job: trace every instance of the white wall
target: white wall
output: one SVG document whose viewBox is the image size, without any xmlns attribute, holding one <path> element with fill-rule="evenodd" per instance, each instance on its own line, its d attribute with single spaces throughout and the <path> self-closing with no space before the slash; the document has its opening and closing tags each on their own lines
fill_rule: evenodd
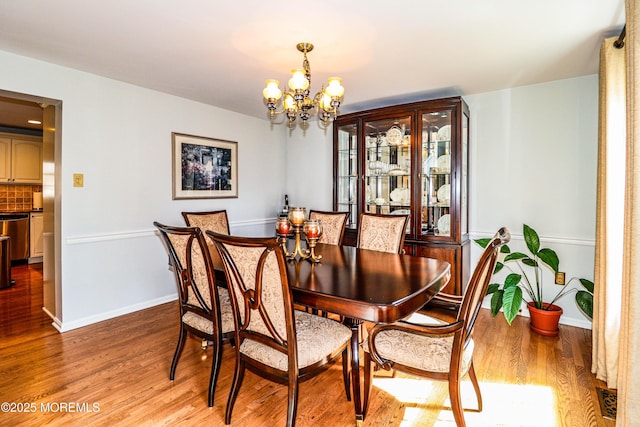
<svg viewBox="0 0 640 427">
<path fill-rule="evenodd" d="M 332 126 L 325 130 L 318 127 L 317 122 L 314 120 L 306 131 L 296 128 L 287 133 L 287 166 L 286 187 L 289 197 L 290 206 L 306 207 L 306 209 L 333 210 L 333 130 Z"/>
<path fill-rule="evenodd" d="M 543 247 L 549 247 L 557 252 L 560 259 L 560 270 L 565 271 L 567 280 L 574 276 L 593 279 L 594 266 L 598 108 L 598 79 L 596 75 L 569 79 L 481 94 L 465 96 L 471 110 L 470 189 L 470 227 L 472 238 L 489 237 L 501 226 L 506 226 L 513 232 L 511 250 L 527 251 L 522 237 L 522 224 L 526 223 L 539 233 Z M 558 301 L 564 312 L 561 323 L 590 328 L 592 323 L 578 311 L 572 294 Z M 562 288 L 554 283 L 552 272 L 545 272 L 543 294 L 549 299 Z M 472 266 L 477 260 L 482 249 L 472 243 Z"/>
<path fill-rule="evenodd" d="M 247 235 L 265 235 L 280 206 L 285 186 L 285 130 L 279 127 L 272 128 L 268 122 L 210 106 L 93 75 L 0 51 L 3 71 L 0 75 L 0 89 L 54 99 L 62 100 L 62 163 L 57 171 L 62 176 L 62 188 L 58 189 L 61 202 L 61 296 L 61 312 L 56 313 L 58 328 L 66 330 L 173 299 L 176 295 L 175 284 L 167 266 L 167 256 L 152 226 L 154 220 L 171 224 L 182 224 L 181 210 L 228 209 L 232 232 Z M 233 199 L 172 201 L 171 156 L 171 131 L 237 141 L 239 165 L 239 198 Z M 72 186 L 72 173 L 83 173 L 85 187 L 76 189 Z"/>
<path fill-rule="evenodd" d="M 489 237 L 501 226 L 509 227 L 513 235 L 511 250 L 525 250 L 522 234 L 522 223 L 530 225 L 540 234 L 543 245 L 556 250 L 560 259 L 560 269 L 566 272 L 567 281 L 572 276 L 593 279 L 595 226 L 598 86 L 597 75 L 582 77 L 486 93 L 464 96 L 471 109 L 470 153 L 470 230 L 472 238 Z M 332 133 L 325 134 L 311 125 L 305 134 L 299 128 L 291 132 L 287 149 L 287 191 L 294 206 L 332 208 Z M 589 328 L 592 324 L 578 311 L 571 294 L 558 302 L 564 309 L 563 323 Z M 553 283 L 553 277 L 550 272 L 545 279 L 545 295 L 553 295 L 561 288 Z M 471 248 L 471 266 L 477 263 L 481 250 L 474 242 Z"/>
<path fill-rule="evenodd" d="M 175 298 L 174 282 L 166 267 L 166 255 L 150 224 L 155 220 L 180 224 L 182 210 L 228 208 L 233 233 L 251 235 L 270 234 L 275 212 L 281 208 L 283 195 L 288 192 L 291 205 L 322 209 L 332 208 L 332 131 L 319 129 L 314 121 L 305 132 L 299 128 L 289 131 L 283 126 L 270 126 L 268 122 L 97 76 L 6 53 L 0 51 L 0 89 L 63 100 L 62 173 L 62 312 L 58 314 L 61 329 L 69 329 Z M 540 233 L 544 244 L 557 250 L 566 275 L 593 278 L 597 132 L 598 76 L 589 76 L 493 92 L 465 96 L 471 110 L 470 191 L 470 230 L 473 238 L 491 235 L 502 224 L 509 227 L 514 235 L 513 249 L 518 249 L 522 223 L 528 223 Z M 171 201 L 171 131 L 239 141 L 239 199 L 181 201 Z M 560 301 L 565 311 L 563 323 L 591 327 L 574 305 L 572 296 Z M 85 188 L 72 188 L 72 173 L 85 173 Z M 481 250 L 472 244 L 472 266 Z"/>
</svg>

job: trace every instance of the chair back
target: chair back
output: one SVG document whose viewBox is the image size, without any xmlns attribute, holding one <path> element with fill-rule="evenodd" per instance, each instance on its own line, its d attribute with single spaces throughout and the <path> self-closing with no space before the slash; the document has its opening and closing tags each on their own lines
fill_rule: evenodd
<svg viewBox="0 0 640 427">
<path fill-rule="evenodd" d="M 309 218 L 319 220 L 322 225 L 322 233 L 318 241 L 321 243 L 336 245 L 341 245 L 343 238 L 347 221 L 350 213 L 348 212 L 338 212 L 326 211 L 310 210 L 309 214 Z"/>
<path fill-rule="evenodd" d="M 192 311 L 202 316 L 209 318 L 213 315 L 220 325 L 219 301 L 212 262 L 204 236 L 199 227 L 176 227 L 154 222 L 154 226 L 159 230 L 162 239 L 169 254 L 178 287 L 181 315 L 188 311 Z"/>
<path fill-rule="evenodd" d="M 403 247 L 407 225 L 409 220 L 409 215 L 383 215 L 364 212 L 360 214 L 360 219 L 358 231 L 357 246 L 359 248 L 399 254 L 403 253 Z"/>
<path fill-rule="evenodd" d="M 219 210 L 215 211 L 187 212 L 181 212 L 187 226 L 192 226 L 199 227 L 204 232 L 210 230 L 217 233 L 226 234 L 230 234 L 227 214 L 226 210 Z M 213 261 L 214 268 L 220 271 L 223 270 L 222 262 L 219 257 L 218 253 L 211 244 L 211 249 L 210 253 Z M 218 280 L 222 280 L 220 276 Z"/>
<path fill-rule="evenodd" d="M 290 368 L 297 369 L 297 357 L 293 303 L 287 276 L 284 254 L 274 238 L 254 238 L 230 236 L 207 231 L 207 234 L 214 242 L 224 265 L 226 277 L 229 288 L 236 327 L 236 342 L 241 350 L 245 340 L 255 341 L 287 354 Z"/>
<path fill-rule="evenodd" d="M 464 323 L 464 345 L 469 340 L 483 300 L 486 295 L 491 278 L 493 274 L 501 247 L 509 242 L 511 237 L 509 230 L 505 227 L 501 227 L 486 247 L 481 256 L 468 283 L 458 314 L 457 320 L 462 320 Z"/>
<path fill-rule="evenodd" d="M 206 231 L 209 230 L 223 234 L 230 234 L 227 214 L 226 210 L 219 210 L 215 211 L 191 212 L 181 212 L 187 226 L 193 226 L 198 227 L 202 230 Z"/>
</svg>

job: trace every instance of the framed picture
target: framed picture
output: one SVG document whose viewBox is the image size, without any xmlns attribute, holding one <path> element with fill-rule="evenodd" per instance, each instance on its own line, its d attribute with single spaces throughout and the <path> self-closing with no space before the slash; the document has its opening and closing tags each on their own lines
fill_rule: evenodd
<svg viewBox="0 0 640 427">
<path fill-rule="evenodd" d="M 172 132 L 172 157 L 173 199 L 224 198 L 238 198 L 238 181 L 237 142 L 183 134 Z"/>
</svg>

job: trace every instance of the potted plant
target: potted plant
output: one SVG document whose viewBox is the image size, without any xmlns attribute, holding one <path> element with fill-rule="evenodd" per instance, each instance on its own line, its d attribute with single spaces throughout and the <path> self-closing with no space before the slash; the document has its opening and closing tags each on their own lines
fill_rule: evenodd
<svg viewBox="0 0 640 427">
<path fill-rule="evenodd" d="M 527 303 L 531 318 L 531 328 L 536 332 L 544 335 L 555 336 L 559 333 L 558 322 L 563 309 L 553 303 L 569 293 L 576 292 L 576 302 L 583 313 L 591 319 L 593 310 L 593 283 L 587 279 L 572 277 L 560 291 L 548 302 L 543 298 L 542 273 L 542 266 L 546 266 L 556 274 L 559 272 L 559 258 L 554 250 L 547 248 L 541 248 L 538 233 L 533 229 L 524 223 L 523 228 L 523 234 L 525 242 L 530 254 L 519 252 L 512 252 L 507 245 L 502 246 L 501 253 L 506 254 L 502 262 L 497 262 L 494 274 L 505 268 L 511 270 L 504 279 L 503 283 L 491 283 L 486 294 L 491 296 L 491 310 L 493 318 L 502 310 L 507 321 L 510 325 L 519 311 L 523 301 Z M 485 248 L 491 239 L 476 239 L 476 243 Z M 577 282 L 586 290 L 581 290 L 571 285 Z M 551 321 L 550 325 L 546 325 L 547 321 Z"/>
</svg>

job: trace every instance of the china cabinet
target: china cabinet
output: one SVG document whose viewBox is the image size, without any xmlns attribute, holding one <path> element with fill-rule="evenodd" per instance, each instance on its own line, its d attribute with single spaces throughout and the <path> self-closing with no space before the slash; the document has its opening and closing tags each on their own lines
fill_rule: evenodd
<svg viewBox="0 0 640 427">
<path fill-rule="evenodd" d="M 340 116 L 334 121 L 334 210 L 350 212 L 344 242 L 355 246 L 359 215 L 362 211 L 386 214 L 410 214 L 410 221 L 405 242 L 405 250 L 407 254 L 436 258 L 448 261 L 452 266 L 452 279 L 444 291 L 460 295 L 469 275 L 468 196 L 468 162 L 469 108 L 461 97 L 454 97 L 374 109 Z"/>
</svg>

